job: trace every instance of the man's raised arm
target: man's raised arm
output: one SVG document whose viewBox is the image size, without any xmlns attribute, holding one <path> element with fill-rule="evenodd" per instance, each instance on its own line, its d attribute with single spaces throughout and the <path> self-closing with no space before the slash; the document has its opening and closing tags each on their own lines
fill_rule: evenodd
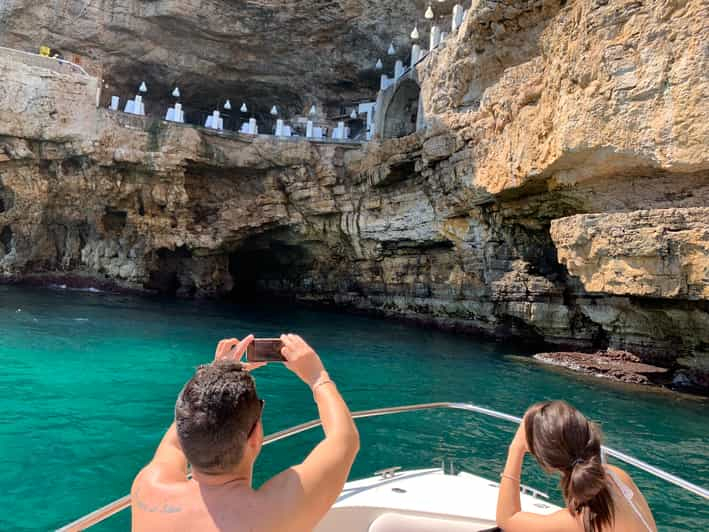
<svg viewBox="0 0 709 532">
<path fill-rule="evenodd" d="M 311 452 L 302 463 L 283 472 L 266 483 L 260 490 L 270 507 L 274 509 L 273 520 L 269 520 L 274 529 L 311 530 L 325 515 L 341 493 L 359 448 L 359 435 L 348 408 L 314 350 L 300 336 L 284 335 L 280 338 L 284 344 L 283 354 L 287 361 L 286 365 L 310 386 L 319 411 L 325 437 Z"/>
</svg>

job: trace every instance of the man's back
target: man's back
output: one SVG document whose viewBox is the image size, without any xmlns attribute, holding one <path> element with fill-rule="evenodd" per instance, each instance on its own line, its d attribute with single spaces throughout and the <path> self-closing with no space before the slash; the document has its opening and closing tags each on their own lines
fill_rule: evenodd
<svg viewBox="0 0 709 532">
<path fill-rule="evenodd" d="M 237 484 L 215 487 L 201 487 L 195 480 L 187 480 L 180 482 L 165 482 L 160 479 L 160 473 L 146 468 L 136 480 L 132 493 L 132 519 L 134 532 L 151 532 L 196 530 L 201 532 L 222 531 L 242 532 L 266 532 L 278 529 L 264 517 L 269 515 L 264 497 L 247 486 Z"/>
<path fill-rule="evenodd" d="M 348 409 L 315 352 L 300 337 L 285 334 L 281 338 L 287 367 L 309 385 L 320 414 L 325 437 L 302 462 L 278 474 L 256 490 L 251 488 L 253 465 L 260 451 L 263 439 L 262 415 L 264 403 L 256 394 L 253 379 L 231 358 L 240 357 L 254 338 L 250 337 L 239 343 L 234 339 L 220 342 L 213 365 L 201 366 L 179 395 L 176 407 L 176 420 L 165 435 L 152 460 L 136 477 L 131 491 L 132 505 L 132 527 L 134 532 L 148 532 L 173 530 L 270 532 L 312 530 L 327 512 L 341 492 L 359 448 L 359 436 Z M 192 479 L 187 479 L 187 461 L 192 465 Z"/>
</svg>

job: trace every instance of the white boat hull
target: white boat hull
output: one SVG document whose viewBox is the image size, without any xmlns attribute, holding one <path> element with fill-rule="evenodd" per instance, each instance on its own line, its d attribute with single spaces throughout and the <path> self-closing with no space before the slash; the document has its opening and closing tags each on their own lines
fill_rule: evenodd
<svg viewBox="0 0 709 532">
<path fill-rule="evenodd" d="M 382 475 L 347 483 L 334 506 L 316 528 L 316 532 L 424 532 L 476 532 L 495 528 L 495 514 L 499 488 L 498 483 L 464 472 L 453 475 L 445 474 L 440 468 L 399 472 L 389 478 Z M 522 510 L 546 515 L 561 509 L 539 497 L 521 494 Z"/>
</svg>

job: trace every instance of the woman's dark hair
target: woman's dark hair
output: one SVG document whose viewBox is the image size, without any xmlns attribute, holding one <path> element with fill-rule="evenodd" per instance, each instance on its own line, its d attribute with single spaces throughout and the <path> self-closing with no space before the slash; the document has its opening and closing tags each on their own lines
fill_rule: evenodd
<svg viewBox="0 0 709 532">
<path fill-rule="evenodd" d="M 574 515 L 581 514 L 585 532 L 601 532 L 602 528 L 613 526 L 615 511 L 606 473 L 601 458 L 601 433 L 597 426 L 586 419 L 579 411 L 562 400 L 534 404 L 527 412 L 524 419 L 526 437 L 529 450 L 543 468 L 547 470 L 557 470 L 561 472 L 560 486 L 568 508 Z"/>
<path fill-rule="evenodd" d="M 200 366 L 181 392 L 176 402 L 175 415 L 177 432 L 181 447 L 192 467 L 205 474 L 218 474 L 231 471 L 242 459 L 247 439 L 253 430 L 261 415 L 262 404 L 257 396 L 254 380 L 248 372 L 244 371 L 240 363 L 231 361 L 219 361 L 212 364 Z"/>
</svg>

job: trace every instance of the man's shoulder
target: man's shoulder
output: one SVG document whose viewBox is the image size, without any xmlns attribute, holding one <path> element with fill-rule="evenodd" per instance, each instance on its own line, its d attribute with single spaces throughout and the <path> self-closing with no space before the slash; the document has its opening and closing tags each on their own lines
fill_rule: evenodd
<svg viewBox="0 0 709 532">
<path fill-rule="evenodd" d="M 156 488 L 170 484 L 178 484 L 182 482 L 187 482 L 187 478 L 181 481 L 176 481 L 171 473 L 172 471 L 168 464 L 152 461 L 142 468 L 134 479 L 131 490 L 132 492 L 137 488 L 141 487 L 148 488 Z"/>
</svg>

